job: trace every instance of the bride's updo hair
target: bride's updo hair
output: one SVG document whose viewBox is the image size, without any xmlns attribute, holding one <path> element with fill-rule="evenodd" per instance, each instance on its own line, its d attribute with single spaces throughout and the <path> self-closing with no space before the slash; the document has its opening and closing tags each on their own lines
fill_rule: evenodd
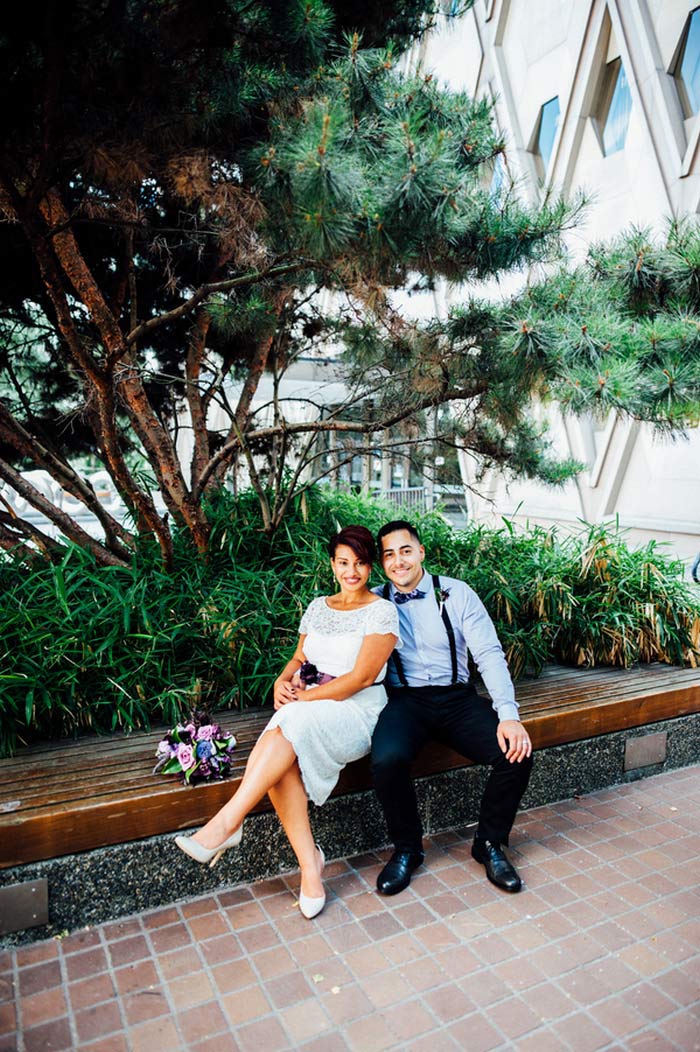
<svg viewBox="0 0 700 1052">
<path fill-rule="evenodd" d="M 328 551 L 331 558 L 335 558 L 336 549 L 341 545 L 348 546 L 362 562 L 371 565 L 376 561 L 377 553 L 374 539 L 369 529 L 360 525 L 352 525 L 344 528 L 328 541 Z"/>
</svg>

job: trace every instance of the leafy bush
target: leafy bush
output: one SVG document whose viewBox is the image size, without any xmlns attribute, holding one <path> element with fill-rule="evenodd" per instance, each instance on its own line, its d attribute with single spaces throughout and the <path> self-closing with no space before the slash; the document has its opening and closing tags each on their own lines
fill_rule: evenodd
<svg viewBox="0 0 700 1052">
<path fill-rule="evenodd" d="M 317 490 L 296 498 L 283 527 L 271 541 L 262 534 L 257 501 L 250 493 L 236 498 L 224 493 L 209 509 L 213 530 L 208 560 L 202 562 L 183 533 L 176 538 L 176 573 L 163 573 L 156 550 L 145 545 L 129 570 L 97 567 L 89 554 L 72 546 L 60 565 L 29 568 L 6 558 L 0 565 L 0 612 L 3 628 L 0 650 L 0 750 L 6 754 L 30 738 L 148 726 L 153 721 L 173 724 L 193 707 L 242 709 L 268 701 L 272 681 L 294 647 L 300 615 L 312 596 L 334 589 L 324 544 L 340 526 L 361 521 L 374 531 L 397 510 L 360 496 Z M 578 535 L 561 537 L 537 527 L 516 533 L 508 523 L 498 530 L 481 526 L 455 532 L 438 513 L 417 519 L 428 553 L 430 569 L 465 578 L 482 597 L 495 621 L 514 676 L 539 671 L 548 660 L 588 665 L 657 660 L 696 664 L 700 642 L 700 605 L 682 578 L 682 568 L 651 544 L 634 551 L 610 527 L 592 526 Z"/>
</svg>

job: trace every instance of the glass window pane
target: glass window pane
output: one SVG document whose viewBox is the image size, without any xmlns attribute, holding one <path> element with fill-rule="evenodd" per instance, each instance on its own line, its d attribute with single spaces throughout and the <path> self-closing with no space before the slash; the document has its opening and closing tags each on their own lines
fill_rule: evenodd
<svg viewBox="0 0 700 1052">
<path fill-rule="evenodd" d="M 696 9 L 691 15 L 681 61 L 679 73 L 684 87 L 690 112 L 688 116 L 700 110 L 700 9 Z"/>
<path fill-rule="evenodd" d="M 540 123 L 537 142 L 537 148 L 546 171 L 548 167 L 559 122 L 560 110 L 558 95 L 542 105 L 540 116 Z"/>
<path fill-rule="evenodd" d="M 489 191 L 489 195 L 496 204 L 500 203 L 504 194 L 506 173 L 505 169 L 505 165 L 502 154 L 497 154 L 495 160 Z"/>
<path fill-rule="evenodd" d="M 603 132 L 603 149 L 606 156 L 618 151 L 624 147 L 632 105 L 632 98 L 624 67 L 620 60 L 614 60 L 617 65 L 616 77 L 611 100 Z"/>
</svg>

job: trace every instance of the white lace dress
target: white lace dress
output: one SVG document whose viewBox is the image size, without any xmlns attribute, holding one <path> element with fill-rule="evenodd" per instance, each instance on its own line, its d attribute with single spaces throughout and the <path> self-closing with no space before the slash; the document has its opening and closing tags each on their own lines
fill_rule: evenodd
<svg viewBox="0 0 700 1052">
<path fill-rule="evenodd" d="M 294 748 L 307 794 L 316 805 L 324 803 L 336 783 L 340 772 L 346 764 L 367 754 L 370 750 L 373 730 L 388 697 L 382 684 L 386 670 L 385 665 L 376 676 L 376 683 L 341 701 L 320 699 L 309 702 L 289 702 L 276 712 L 267 725 L 265 731 L 278 727 Z M 318 671 L 335 677 L 352 671 L 365 635 L 390 633 L 399 637 L 398 615 L 394 603 L 380 599 L 356 610 L 344 611 L 331 609 L 323 596 L 312 601 L 302 617 L 299 633 L 305 635 L 304 652 L 306 659 L 317 667 Z"/>
</svg>

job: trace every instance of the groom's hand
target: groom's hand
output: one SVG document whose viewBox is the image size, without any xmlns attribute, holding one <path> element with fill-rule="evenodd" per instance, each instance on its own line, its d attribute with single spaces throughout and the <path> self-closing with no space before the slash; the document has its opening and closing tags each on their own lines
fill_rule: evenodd
<svg viewBox="0 0 700 1052">
<path fill-rule="evenodd" d="M 509 762 L 518 762 L 531 755 L 532 751 L 532 745 L 528 734 L 523 724 L 516 720 L 504 720 L 499 723 L 497 729 L 497 737 L 499 745 Z"/>
</svg>

